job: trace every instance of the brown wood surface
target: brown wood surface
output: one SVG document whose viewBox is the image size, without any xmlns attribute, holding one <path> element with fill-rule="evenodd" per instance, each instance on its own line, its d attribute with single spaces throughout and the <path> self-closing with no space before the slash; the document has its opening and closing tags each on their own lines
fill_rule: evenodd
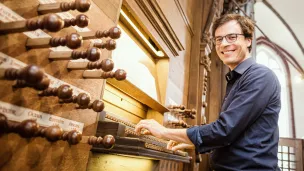
<svg viewBox="0 0 304 171">
<path fill-rule="evenodd" d="M 74 146 L 69 146 L 67 142 L 62 141 L 51 143 L 41 138 L 24 139 L 15 134 L 10 134 L 0 137 L 0 146 L 5 148 L 0 148 L 0 170 L 86 170 L 89 154 L 90 146 L 86 144 L 81 144 Z M 77 87 L 89 93 L 93 99 L 100 99 L 102 95 L 104 80 L 92 79 L 82 79 L 82 70 L 72 71 L 67 71 L 66 66 L 68 61 L 49 61 L 48 56 L 50 51 L 48 48 L 42 49 L 35 49 L 27 50 L 25 47 L 27 36 L 21 33 L 0 35 L 0 51 L 10 56 L 27 64 L 35 64 L 42 68 L 47 73 L 54 77 Z M 1 87 L 0 92 L 1 95 L 0 100 L 5 102 L 43 112 L 84 123 L 83 135 L 95 135 L 97 118 L 97 113 L 89 109 L 75 109 L 75 104 L 59 104 L 57 97 L 38 97 L 37 93 L 34 89 L 28 88 L 20 89 L 13 91 L 11 87 L 14 82 L 8 81 L 0 80 Z M 90 9 L 86 14 L 91 20 L 88 28 L 95 31 L 108 29 L 117 24 L 117 18 L 122 0 L 111 1 L 113 0 L 98 0 L 97 2 L 116 4 L 110 11 L 105 11 L 99 8 L 93 1 Z M 40 2 L 27 0 L 26 1 L 14 0 L 0 0 L 5 5 L 24 18 L 31 18 L 37 16 L 37 8 Z M 52 36 L 62 36 L 72 32 L 77 32 L 72 28 L 66 28 L 56 33 L 48 33 Z M 106 50 L 102 50 L 102 59 L 110 57 L 111 53 Z M 84 41 L 83 45 L 80 49 L 86 49 L 89 45 L 89 41 Z M 69 12 L 75 16 L 79 12 L 73 11 Z"/>
<path fill-rule="evenodd" d="M 135 85 L 134 85 L 130 82 L 126 80 L 120 81 L 115 80 L 117 79 L 108 79 L 108 83 L 120 90 L 124 92 L 135 99 L 146 105 L 152 109 L 158 112 L 163 113 L 169 111 L 165 106 L 161 104 L 157 101 L 149 96 L 144 92 L 141 90 L 137 88 L 135 88 Z"/>
<path fill-rule="evenodd" d="M 222 77 L 221 73 L 222 74 L 223 65 L 222 61 L 218 58 L 216 53 L 214 49 L 213 52 L 211 54 L 211 59 L 212 63 L 211 64 L 211 68 L 212 72 L 210 74 L 210 85 L 209 90 L 210 90 L 208 95 L 209 97 L 209 104 L 210 104 L 207 111 L 207 123 L 210 123 L 216 120 L 218 117 L 220 113 L 222 101 L 221 102 L 222 94 L 222 86 L 225 86 L 225 83 L 221 82 L 223 81 Z"/>
</svg>

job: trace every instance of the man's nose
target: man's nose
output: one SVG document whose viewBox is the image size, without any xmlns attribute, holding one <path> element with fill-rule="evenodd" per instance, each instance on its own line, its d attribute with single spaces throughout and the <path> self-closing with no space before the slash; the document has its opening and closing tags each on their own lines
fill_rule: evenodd
<svg viewBox="0 0 304 171">
<path fill-rule="evenodd" d="M 222 46 L 226 46 L 231 44 L 228 42 L 227 42 L 226 38 L 223 38 L 222 42 L 221 43 Z"/>
</svg>

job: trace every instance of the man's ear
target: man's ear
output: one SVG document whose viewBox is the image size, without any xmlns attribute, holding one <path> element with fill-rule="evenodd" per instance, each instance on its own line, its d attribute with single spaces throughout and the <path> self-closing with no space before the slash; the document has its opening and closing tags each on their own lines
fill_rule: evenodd
<svg viewBox="0 0 304 171">
<path fill-rule="evenodd" d="M 247 45 L 248 49 L 252 44 L 252 39 L 250 38 L 246 38 Z"/>
</svg>

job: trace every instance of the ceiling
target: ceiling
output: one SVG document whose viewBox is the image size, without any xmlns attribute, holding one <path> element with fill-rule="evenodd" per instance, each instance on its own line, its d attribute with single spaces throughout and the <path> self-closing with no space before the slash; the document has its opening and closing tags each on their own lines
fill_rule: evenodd
<svg viewBox="0 0 304 171">
<path fill-rule="evenodd" d="M 257 25 L 267 36 L 270 40 L 278 45 L 284 49 L 295 58 L 302 68 L 304 68 L 304 52 L 303 48 L 304 42 L 304 20 L 302 17 L 304 16 L 304 12 L 303 8 L 304 4 L 304 0 L 289 0 L 291 1 L 283 0 L 268 0 L 260 1 L 259 0 L 254 4 L 255 20 Z M 257 29 L 256 36 L 257 38 L 264 35 Z M 294 35 L 291 35 L 293 31 Z"/>
</svg>

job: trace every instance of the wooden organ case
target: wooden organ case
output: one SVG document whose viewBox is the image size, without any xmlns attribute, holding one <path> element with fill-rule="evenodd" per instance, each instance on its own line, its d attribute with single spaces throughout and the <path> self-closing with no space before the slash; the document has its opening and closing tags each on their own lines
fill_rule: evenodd
<svg viewBox="0 0 304 171">
<path fill-rule="evenodd" d="M 208 9 L 210 2 L 191 1 L 121 0 L 0 0 L 0 147 L 0 170 L 133 170 L 193 170 L 195 159 L 194 151 L 180 151 L 174 152 L 166 149 L 167 140 L 159 139 L 149 135 L 136 134 L 133 127 L 142 119 L 154 119 L 165 126 L 173 128 L 187 128 L 193 125 L 202 124 L 205 113 L 201 111 L 201 107 L 206 108 L 208 99 L 204 98 L 202 103 L 193 101 L 191 94 L 195 93 L 199 96 L 207 94 L 207 79 L 210 65 L 209 58 L 196 53 L 205 48 L 200 43 L 202 25 L 207 16 L 197 24 L 194 20 L 201 20 L 203 7 Z M 129 65 L 136 55 L 127 46 L 133 40 L 147 59 L 137 59 L 136 66 Z M 201 63 L 205 70 L 196 75 L 195 72 Z M 208 61 L 195 63 L 194 56 Z M 198 86 L 198 92 L 193 92 L 193 86 Z M 200 83 L 196 82 L 199 77 L 204 80 Z M 198 65 L 191 69 L 193 62 Z M 173 13 L 168 13 L 168 9 L 173 9 Z M 147 83 L 142 87 L 140 83 Z M 196 76 L 196 81 L 191 80 Z M 140 79 L 147 77 L 151 79 Z M 129 36 L 126 40 L 125 35 Z"/>
</svg>

